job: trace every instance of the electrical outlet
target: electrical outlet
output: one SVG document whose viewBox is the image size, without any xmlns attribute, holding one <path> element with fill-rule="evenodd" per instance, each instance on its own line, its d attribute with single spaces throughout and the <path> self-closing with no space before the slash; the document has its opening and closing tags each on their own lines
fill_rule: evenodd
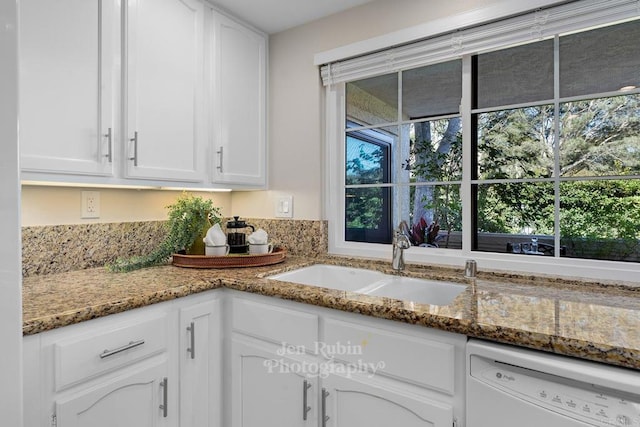
<svg viewBox="0 0 640 427">
<path fill-rule="evenodd" d="M 100 218 L 100 192 L 94 191 L 82 191 L 81 218 Z"/>
<path fill-rule="evenodd" d="M 293 196 L 283 196 L 277 198 L 276 203 L 276 208 L 275 217 L 284 218 L 293 218 Z"/>
</svg>

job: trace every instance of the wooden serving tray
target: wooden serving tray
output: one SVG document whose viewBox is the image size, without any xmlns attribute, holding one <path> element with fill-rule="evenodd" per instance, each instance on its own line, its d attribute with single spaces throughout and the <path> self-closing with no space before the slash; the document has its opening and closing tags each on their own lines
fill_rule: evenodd
<svg viewBox="0 0 640 427">
<path fill-rule="evenodd" d="M 286 249 L 282 248 L 275 248 L 272 253 L 251 255 L 247 254 L 231 254 L 224 256 L 190 255 L 174 254 L 172 262 L 174 266 L 190 268 L 230 268 L 251 267 L 266 266 L 283 262 L 286 256 Z"/>
</svg>

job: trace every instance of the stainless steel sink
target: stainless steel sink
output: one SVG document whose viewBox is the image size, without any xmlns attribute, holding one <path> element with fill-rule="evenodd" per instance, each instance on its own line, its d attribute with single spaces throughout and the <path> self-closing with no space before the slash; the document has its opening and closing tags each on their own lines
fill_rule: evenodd
<svg viewBox="0 0 640 427">
<path fill-rule="evenodd" d="M 458 283 L 390 275 L 371 270 L 357 268 L 320 264 L 270 276 L 269 279 L 352 292 L 374 296 L 391 298 L 424 304 L 439 305 L 448 305 L 461 293 L 466 289 L 466 285 Z"/>
</svg>

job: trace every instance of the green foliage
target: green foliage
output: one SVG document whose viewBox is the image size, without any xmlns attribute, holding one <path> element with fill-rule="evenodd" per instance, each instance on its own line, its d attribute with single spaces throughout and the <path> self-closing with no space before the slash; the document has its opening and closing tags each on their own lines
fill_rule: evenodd
<svg viewBox="0 0 640 427">
<path fill-rule="evenodd" d="M 561 138 L 560 163 L 562 176 L 592 176 L 640 174 L 640 116 L 637 112 L 640 108 L 640 96 L 620 96 L 614 97 L 572 102 L 564 104 L 561 109 Z"/>
<path fill-rule="evenodd" d="M 553 130 L 553 106 L 538 106 L 520 109 L 506 110 L 482 114 L 478 118 L 478 163 L 479 175 L 481 179 L 516 179 L 550 177 L 553 171 L 553 148 L 551 139 Z"/>
<path fill-rule="evenodd" d="M 568 247 L 570 256 L 604 259 L 622 259 L 639 252 L 640 226 L 640 181 L 635 179 L 623 180 L 598 180 L 598 177 L 611 177 L 640 174 L 640 95 L 625 95 L 563 103 L 557 116 L 560 132 L 558 141 L 554 140 L 554 112 L 552 106 L 540 106 L 478 114 L 478 146 L 479 180 L 541 178 L 549 181 L 484 184 L 477 185 L 478 231 L 514 234 L 528 233 L 554 235 L 554 204 L 557 196 L 560 204 L 560 232 L 562 243 Z M 554 150 L 559 145 L 559 177 L 564 178 L 593 178 L 590 180 L 561 182 L 559 194 L 554 196 Z"/>
<path fill-rule="evenodd" d="M 419 130 L 415 132 L 410 141 L 410 158 L 405 163 L 411 171 L 411 182 L 447 181 L 462 180 L 462 147 L 461 118 L 453 118 L 420 123 L 415 125 Z"/>
<path fill-rule="evenodd" d="M 346 161 L 346 184 L 351 185 L 377 183 L 381 183 L 383 179 L 383 170 L 382 166 L 383 156 L 383 151 L 381 147 L 370 144 L 361 143 L 359 147 L 359 156 Z M 369 147 L 369 151 L 365 150 L 365 146 Z"/>
<path fill-rule="evenodd" d="M 483 232 L 518 234 L 529 233 L 554 235 L 554 196 L 552 183 L 505 183 L 503 184 L 483 185 L 478 187 L 478 231 Z"/>
<path fill-rule="evenodd" d="M 362 188 L 347 190 L 346 211 L 347 228 L 378 229 L 383 215 L 384 195 L 390 190 L 383 188 Z M 353 138 L 350 143 L 359 143 L 358 156 L 348 160 L 346 164 L 346 185 L 352 185 L 378 183 L 383 182 L 383 167 L 384 155 L 382 147 Z"/>
<path fill-rule="evenodd" d="M 607 180 L 601 181 L 568 182 L 561 185 L 561 225 L 562 235 L 578 237 L 594 237 L 615 239 L 628 237 L 640 239 L 640 181 Z"/>
<path fill-rule="evenodd" d="M 376 229 L 379 227 L 382 216 L 384 197 L 384 193 L 390 190 L 387 188 L 360 188 L 348 190 L 346 204 L 346 220 L 348 228 Z"/>
<path fill-rule="evenodd" d="M 433 186 L 430 196 L 424 196 L 417 202 L 421 203 L 425 210 L 433 211 L 433 217 L 443 230 L 447 230 L 449 232 L 453 230 L 462 230 L 462 202 L 460 192 L 460 185 L 441 185 Z"/>
<path fill-rule="evenodd" d="M 640 251 L 640 180 L 604 180 L 600 181 L 573 181 L 560 183 L 560 232 L 562 244 L 567 246 L 571 255 L 584 258 L 607 259 L 623 259 Z M 506 183 L 480 186 L 478 193 L 478 228 L 480 232 L 519 234 L 531 233 L 554 236 L 554 200 L 552 183 Z"/>
<path fill-rule="evenodd" d="M 167 206 L 169 211 L 168 220 L 166 224 L 167 234 L 165 238 L 154 251 L 146 255 L 136 256 L 126 259 L 118 259 L 107 267 L 111 272 L 125 272 L 165 263 L 172 254 L 185 250 L 193 244 L 196 239 L 200 237 L 203 229 L 221 221 L 219 208 L 213 206 L 212 200 L 206 200 L 200 197 L 183 193 L 174 204 Z"/>
<path fill-rule="evenodd" d="M 415 161 L 411 162 L 412 182 L 449 181 L 458 180 L 462 179 L 462 135 L 458 133 L 452 143 L 448 152 L 441 152 L 434 148 L 431 141 L 418 141 L 412 140 L 410 143 L 410 154 Z"/>
<path fill-rule="evenodd" d="M 563 243 L 567 244 L 576 256 L 591 257 L 602 259 L 623 259 L 632 254 L 640 251 L 640 181 L 607 180 L 601 181 L 568 182 L 561 185 L 561 217 L 560 226 Z"/>
</svg>

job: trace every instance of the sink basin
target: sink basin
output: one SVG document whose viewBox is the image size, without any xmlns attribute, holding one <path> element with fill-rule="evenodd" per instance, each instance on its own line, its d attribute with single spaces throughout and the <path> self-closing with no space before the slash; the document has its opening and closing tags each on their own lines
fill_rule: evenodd
<svg viewBox="0 0 640 427">
<path fill-rule="evenodd" d="M 466 286 L 461 284 L 441 281 L 420 279 L 407 277 L 394 277 L 377 284 L 371 289 L 361 290 L 368 295 L 392 298 L 400 300 L 406 300 L 418 303 L 437 305 L 448 305 L 461 293 L 466 289 Z"/>
<path fill-rule="evenodd" d="M 370 270 L 339 266 L 331 265 L 316 264 L 314 265 L 268 277 L 270 279 L 328 288 L 333 289 L 354 292 L 373 283 L 384 279 L 388 276 L 380 272 Z"/>
<path fill-rule="evenodd" d="M 385 274 L 377 271 L 348 267 L 329 265 L 318 264 L 271 276 L 267 279 L 290 282 L 381 297 L 385 297 L 425 304 L 436 305 L 448 305 L 461 293 L 466 289 L 466 285 L 456 283 L 399 276 Z"/>
</svg>

